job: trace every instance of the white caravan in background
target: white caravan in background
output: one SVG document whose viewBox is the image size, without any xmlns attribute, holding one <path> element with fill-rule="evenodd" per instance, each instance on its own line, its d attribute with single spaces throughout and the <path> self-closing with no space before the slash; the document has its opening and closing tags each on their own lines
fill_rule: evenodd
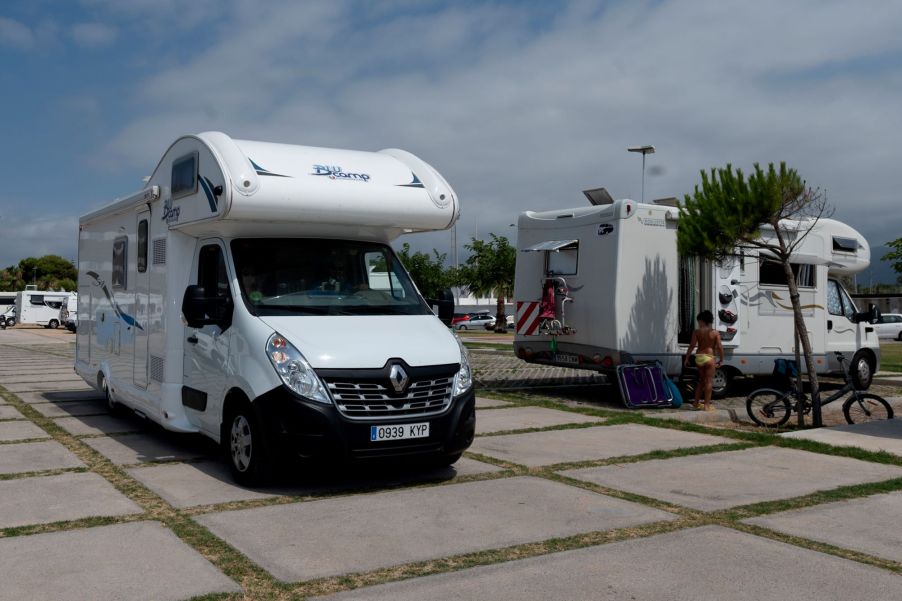
<svg viewBox="0 0 902 601">
<path fill-rule="evenodd" d="M 754 249 L 737 249 L 736 254 L 718 265 L 678 255 L 676 237 L 680 213 L 675 204 L 644 204 L 626 199 L 614 201 L 605 193 L 608 203 L 566 210 L 524 213 L 519 217 L 515 291 L 517 318 L 515 349 L 519 357 L 528 362 L 610 371 L 620 364 L 659 359 L 669 374 L 677 375 L 699 311 L 709 308 L 715 316 L 714 327 L 720 331 L 726 356 L 724 364 L 715 374 L 715 394 L 725 395 L 733 376 L 772 374 L 775 358 L 794 358 L 793 315 L 782 267 Z M 860 313 L 838 278 L 859 272 L 869 266 L 870 250 L 867 242 L 856 230 L 836 220 L 820 219 L 797 250 L 793 261 L 817 371 L 825 374 L 840 370 L 834 352 L 841 351 L 851 360 L 852 374 L 858 385 L 866 389 L 879 365 L 880 351 L 870 314 Z M 774 235 L 763 227 L 762 236 Z"/>
<path fill-rule="evenodd" d="M 431 166 L 409 153 L 396 149 L 368 152 L 235 140 L 217 131 L 181 137 L 166 151 L 143 190 L 81 218 L 79 237 L 79 294 L 76 371 L 88 382 L 106 393 L 110 405 L 124 404 L 173 431 L 202 433 L 224 445 L 234 477 L 245 484 L 263 481 L 277 455 L 333 460 L 406 457 L 447 465 L 457 460 L 473 439 L 475 425 L 474 396 L 466 351 L 419 293 L 388 243 L 404 233 L 448 229 L 459 216 L 458 200 L 452 188 Z M 443 307 L 448 323 L 454 304 Z"/>
<path fill-rule="evenodd" d="M 26 290 L 17 293 L 15 306 L 16 308 L 15 323 L 26 325 L 39 325 L 54 329 L 61 325 L 60 316 L 60 309 L 67 304 L 70 297 L 74 293 L 31 290 Z"/>
</svg>

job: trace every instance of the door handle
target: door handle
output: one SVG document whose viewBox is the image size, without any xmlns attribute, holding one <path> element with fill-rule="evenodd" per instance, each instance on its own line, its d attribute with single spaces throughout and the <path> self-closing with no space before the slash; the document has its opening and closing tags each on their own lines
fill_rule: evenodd
<svg viewBox="0 0 902 601">
<path fill-rule="evenodd" d="M 197 344 L 199 341 L 196 335 L 192 335 L 187 338 L 187 342 L 191 344 Z"/>
<path fill-rule="evenodd" d="M 827 323 L 827 329 L 828 331 L 832 330 L 833 326 L 833 322 L 832 320 L 828 320 Z"/>
</svg>

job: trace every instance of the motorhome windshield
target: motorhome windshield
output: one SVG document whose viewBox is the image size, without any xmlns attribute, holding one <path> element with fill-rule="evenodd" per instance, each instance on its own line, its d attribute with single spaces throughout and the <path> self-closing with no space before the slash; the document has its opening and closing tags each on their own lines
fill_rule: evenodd
<svg viewBox="0 0 902 601">
<path fill-rule="evenodd" d="M 253 314 L 264 316 L 298 315 L 420 315 L 430 313 L 399 261 L 389 247 L 376 243 L 319 239 L 236 239 L 230 243 L 242 297 Z"/>
</svg>

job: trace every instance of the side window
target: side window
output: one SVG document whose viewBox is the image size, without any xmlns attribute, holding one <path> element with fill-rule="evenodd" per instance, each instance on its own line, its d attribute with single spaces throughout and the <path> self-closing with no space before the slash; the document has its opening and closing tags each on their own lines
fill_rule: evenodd
<svg viewBox="0 0 902 601">
<path fill-rule="evenodd" d="M 198 284 L 204 288 L 204 294 L 207 299 L 216 299 L 223 302 L 210 302 L 208 312 L 211 319 L 220 320 L 226 323 L 230 321 L 232 307 L 228 274 L 222 248 L 216 244 L 209 244 L 201 248 L 198 260 Z M 225 324 L 222 328 L 229 327 Z"/>
<path fill-rule="evenodd" d="M 127 288 L 127 251 L 128 241 L 127 237 L 119 237 L 114 240 L 113 247 L 111 284 L 113 288 L 123 289 Z"/>
<path fill-rule="evenodd" d="M 557 251 L 547 253 L 548 257 L 547 272 L 550 275 L 573 275 L 577 274 L 578 264 L 578 256 L 579 252 L 578 243 L 572 245 Z"/>
<path fill-rule="evenodd" d="M 759 266 L 759 284 L 771 286 L 786 286 L 786 279 L 783 267 L 779 262 L 765 259 L 762 259 Z M 813 288 L 816 284 L 816 266 L 808 264 L 791 263 L 791 268 L 795 277 L 797 285 L 801 288 Z"/>
<path fill-rule="evenodd" d="M 829 315 L 835 315 L 839 316 L 844 314 L 838 283 L 834 280 L 829 280 L 827 288 L 827 307 Z"/>
<path fill-rule="evenodd" d="M 198 154 L 195 152 L 179 158 L 173 161 L 171 175 L 171 197 L 174 199 L 193 194 L 197 191 L 197 170 Z"/>
<path fill-rule="evenodd" d="M 139 273 L 143 273 L 147 271 L 148 248 L 148 220 L 144 219 L 139 222 L 138 226 L 137 243 L 138 247 L 137 252 L 137 270 Z"/>
<path fill-rule="evenodd" d="M 30 295 L 29 300 L 30 304 L 36 306 L 43 306 L 45 303 L 43 295 Z"/>
</svg>

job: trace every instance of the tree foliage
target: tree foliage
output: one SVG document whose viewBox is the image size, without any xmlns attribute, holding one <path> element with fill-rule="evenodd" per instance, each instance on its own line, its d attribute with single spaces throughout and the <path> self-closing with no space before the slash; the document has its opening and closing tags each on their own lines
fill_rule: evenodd
<svg viewBox="0 0 902 601">
<path fill-rule="evenodd" d="M 893 269 L 897 274 L 899 283 L 902 283 L 902 236 L 893 241 L 886 243 L 886 246 L 892 249 L 892 250 L 881 257 L 881 260 L 886 261 L 892 261 L 891 265 Z"/>
<path fill-rule="evenodd" d="M 17 264 L 0 271 L 0 291 L 16 291 L 23 290 L 26 284 L 36 284 L 39 290 L 54 290 L 63 289 L 69 291 L 75 290 L 77 278 L 77 269 L 69 260 L 57 255 L 46 255 L 38 258 L 31 257 L 23 259 Z"/>
<path fill-rule="evenodd" d="M 411 252 L 409 243 L 404 243 L 401 249 L 397 254 L 402 263 L 410 274 L 421 294 L 426 298 L 436 299 L 440 297 L 443 290 L 450 287 L 453 283 L 452 274 L 445 266 L 446 254 L 433 250 L 431 255 L 423 252 Z"/>
<path fill-rule="evenodd" d="M 471 254 L 457 271 L 455 278 L 457 284 L 467 287 L 470 292 L 478 296 L 491 295 L 497 296 L 496 331 L 506 331 L 506 318 L 504 306 L 505 300 L 513 296 L 516 250 L 510 243 L 507 237 L 492 233 L 488 241 L 473 238 L 465 247 Z"/>
<path fill-rule="evenodd" d="M 777 169 L 772 162 L 765 171 L 756 163 L 752 174 L 746 179 L 742 171 L 733 169 L 732 165 L 701 172 L 701 184 L 696 186 L 692 195 L 685 195 L 677 233 L 679 253 L 716 260 L 735 253 L 736 245 L 755 248 L 782 264 L 793 309 L 795 329 L 803 350 L 813 399 L 817 399 L 818 386 L 809 337 L 802 313 L 797 284 L 790 263 L 791 256 L 826 210 L 826 203 L 819 191 L 809 188 L 796 171 L 781 163 Z M 820 425 L 819 405 L 815 401 L 815 424 Z M 762 225 L 770 226 L 773 235 L 762 236 Z"/>
</svg>

